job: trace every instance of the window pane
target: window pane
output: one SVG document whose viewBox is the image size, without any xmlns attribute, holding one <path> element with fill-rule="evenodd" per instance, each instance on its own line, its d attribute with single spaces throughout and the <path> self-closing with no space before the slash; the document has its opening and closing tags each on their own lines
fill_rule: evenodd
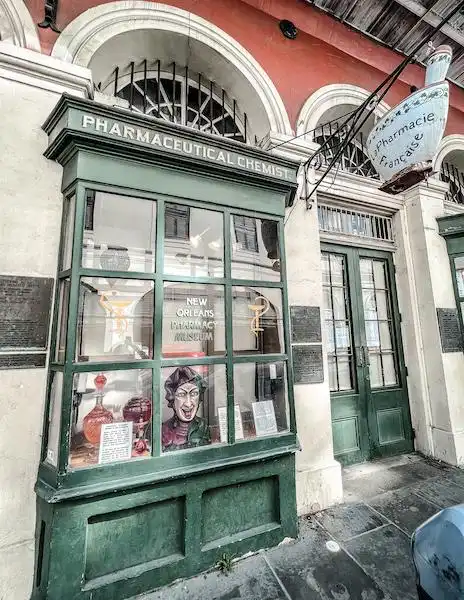
<svg viewBox="0 0 464 600">
<path fill-rule="evenodd" d="M 65 358 L 66 343 L 68 323 L 69 297 L 70 291 L 70 279 L 66 279 L 60 282 L 59 293 L 60 294 L 59 298 L 58 325 L 58 335 L 55 356 L 57 362 L 64 362 Z"/>
<path fill-rule="evenodd" d="M 227 399 L 226 370 L 224 365 L 210 365 L 208 366 L 191 366 L 167 367 L 162 369 L 162 395 L 164 399 L 162 403 L 162 448 L 164 452 L 188 449 L 227 441 L 227 425 L 224 430 L 224 421 Z"/>
<path fill-rule="evenodd" d="M 73 196 L 70 198 L 65 200 L 64 207 L 64 220 L 62 253 L 60 262 L 61 270 L 65 270 L 71 267 L 74 230 L 75 202 L 75 197 Z"/>
<path fill-rule="evenodd" d="M 338 390 L 347 390 L 352 389 L 351 372 L 350 365 L 350 361 L 349 357 L 344 357 L 338 356 L 337 360 L 338 366 L 338 373 L 339 385 Z"/>
<path fill-rule="evenodd" d="M 378 317 L 380 319 L 389 319 L 389 314 L 387 302 L 387 292 L 380 290 L 376 290 L 376 297 Z"/>
<path fill-rule="evenodd" d="M 360 259 L 360 266 L 361 284 L 363 288 L 373 288 L 374 286 L 373 260 L 368 259 Z"/>
<path fill-rule="evenodd" d="M 380 339 L 382 350 L 392 350 L 392 339 L 389 322 L 385 321 L 379 322 L 380 335 Z"/>
<path fill-rule="evenodd" d="M 237 286 L 232 288 L 233 338 L 233 352 L 240 353 L 246 352 L 264 354 L 277 353 L 284 353 L 284 345 L 281 290 L 273 288 L 254 288 Z"/>
<path fill-rule="evenodd" d="M 333 309 L 334 315 L 335 320 L 346 320 L 345 292 L 345 288 L 341 287 L 333 287 L 332 290 Z"/>
<path fill-rule="evenodd" d="M 49 463 L 56 467 L 58 464 L 58 459 L 60 435 L 61 412 L 62 406 L 63 374 L 60 372 L 51 372 L 52 380 L 50 392 L 50 398 L 48 424 L 48 437 L 47 452 L 45 460 Z"/>
<path fill-rule="evenodd" d="M 280 281 L 280 259 L 278 221 L 269 220 L 239 215 L 232 215 L 231 224 L 232 258 L 232 278 L 264 281 Z"/>
<path fill-rule="evenodd" d="M 246 363 L 234 365 L 234 387 L 235 401 L 240 407 L 243 435 L 244 439 L 266 436 L 288 431 L 288 413 L 286 375 L 286 366 L 284 362 L 274 363 Z"/>
<path fill-rule="evenodd" d="M 395 385 L 397 382 L 396 370 L 395 367 L 393 354 L 388 353 L 386 354 L 382 354 L 382 358 L 384 377 L 384 385 L 386 386 L 391 385 Z"/>
<path fill-rule="evenodd" d="M 153 272 L 155 264 L 156 216 L 156 203 L 150 200 L 128 197 L 112 193 L 87 191 L 84 225 L 82 263 L 84 267 L 114 271 L 122 271 Z"/>
<path fill-rule="evenodd" d="M 154 301 L 153 282 L 133 279 L 114 279 L 95 277 L 83 277 L 80 283 L 80 287 L 76 344 L 76 361 L 100 361 L 146 359 L 153 357 L 153 315 Z"/>
<path fill-rule="evenodd" d="M 72 469 L 151 456 L 152 430 L 152 371 L 147 369 L 132 369 L 95 373 L 78 373 L 74 375 L 73 386 L 71 433 L 69 464 Z"/>
<path fill-rule="evenodd" d="M 335 357 L 330 357 L 329 355 L 328 360 L 329 381 L 330 391 L 338 391 L 337 373 Z"/>
<path fill-rule="evenodd" d="M 339 255 L 329 254 L 331 282 L 332 286 L 341 286 L 345 285 L 345 275 L 344 277 L 345 262 L 344 257 Z"/>
<path fill-rule="evenodd" d="M 383 387 L 382 368 L 381 362 L 381 358 L 380 354 L 369 354 L 369 362 L 370 380 L 370 384 L 372 388 L 376 388 Z"/>
<path fill-rule="evenodd" d="M 215 285 L 183 283 L 164 283 L 163 326 L 163 357 L 167 358 L 224 355 L 225 349 L 224 287 Z"/>
<path fill-rule="evenodd" d="M 386 266 L 384 261 L 377 261 L 373 261 L 374 280 L 376 289 L 386 289 L 385 266 Z"/>
<path fill-rule="evenodd" d="M 192 208 L 182 205 L 167 203 L 165 209 L 164 272 L 172 275 L 202 277 L 224 277 L 224 270 L 223 217 L 222 213 L 204 209 Z"/>
<path fill-rule="evenodd" d="M 464 297 L 464 256 L 454 258 L 456 273 L 456 279 L 458 291 L 458 295 L 461 297 Z"/>
</svg>

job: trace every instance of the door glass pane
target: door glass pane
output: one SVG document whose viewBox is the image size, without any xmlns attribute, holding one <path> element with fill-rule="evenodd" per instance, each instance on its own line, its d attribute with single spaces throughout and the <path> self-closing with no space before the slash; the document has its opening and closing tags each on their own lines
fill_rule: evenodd
<svg viewBox="0 0 464 600">
<path fill-rule="evenodd" d="M 191 365 L 193 366 L 167 367 L 162 370 L 162 451 L 166 452 L 184 450 L 214 444 L 227 442 L 227 395 L 226 370 L 224 365 Z"/>
<path fill-rule="evenodd" d="M 153 319 L 154 301 L 153 282 L 145 280 L 104 278 L 100 277 L 83 277 L 80 282 L 77 332 L 76 343 L 76 361 L 106 361 L 148 359 L 153 357 Z"/>
<path fill-rule="evenodd" d="M 193 357 L 224 355 L 225 349 L 224 287 L 219 285 L 183 283 L 164 283 L 164 290 L 163 321 L 162 319 L 163 334 L 162 353 L 164 358 Z"/>
<path fill-rule="evenodd" d="M 390 312 L 390 292 L 386 270 L 386 261 L 381 259 L 361 258 L 360 263 L 363 305 L 365 328 L 366 343 L 368 350 L 369 358 L 370 384 L 372 388 L 378 388 L 398 384 L 398 377 L 393 352 L 393 325 Z"/>
<path fill-rule="evenodd" d="M 345 289 L 342 287 L 332 287 L 332 299 L 334 318 L 337 320 L 346 320 L 345 297 Z"/>
<path fill-rule="evenodd" d="M 231 224 L 232 258 L 232 278 L 265 281 L 280 281 L 280 261 L 279 230 L 279 221 L 263 219 L 240 215 L 232 215 Z"/>
<path fill-rule="evenodd" d="M 351 314 L 347 314 L 348 296 L 345 256 L 335 254 L 323 253 L 322 258 L 323 269 L 325 272 L 323 278 L 323 309 L 324 325 L 327 345 L 330 391 L 350 390 L 354 388 L 354 379 L 353 374 L 354 362 L 351 334 Z"/>
<path fill-rule="evenodd" d="M 286 366 L 284 362 L 266 363 L 253 363 L 234 364 L 234 386 L 235 400 L 239 404 L 243 433 L 236 428 L 236 439 L 260 437 L 288 431 L 288 410 L 286 376 Z"/>
<path fill-rule="evenodd" d="M 246 353 L 275 354 L 284 352 L 283 318 L 282 309 L 282 294 L 280 289 L 274 288 L 255 288 L 235 286 L 232 291 L 233 337 L 233 345 L 234 353 Z"/>
<path fill-rule="evenodd" d="M 115 271 L 135 271 L 149 273 L 154 272 L 155 262 L 156 216 L 156 203 L 149 200 L 124 196 L 116 194 L 89 190 L 86 196 L 82 257 L 82 267 Z"/>
<path fill-rule="evenodd" d="M 152 430 L 152 371 L 148 369 L 127 369 L 118 371 L 75 373 L 73 380 L 72 413 L 70 443 L 69 466 L 74 469 L 95 465 L 143 458 L 151 456 Z"/>
<path fill-rule="evenodd" d="M 394 385 L 397 383 L 396 373 L 395 369 L 394 358 L 393 354 L 384 353 L 382 356 L 384 383 L 385 386 Z"/>
<path fill-rule="evenodd" d="M 171 275 L 201 277 L 217 277 L 222 278 L 224 274 L 223 214 L 219 212 L 189 207 L 185 205 L 166 203 L 165 208 L 164 272 Z"/>
<path fill-rule="evenodd" d="M 383 387 L 382 369 L 381 360 L 381 355 L 377 353 L 371 353 L 370 351 L 369 356 L 370 384 L 372 388 L 376 388 Z"/>
</svg>

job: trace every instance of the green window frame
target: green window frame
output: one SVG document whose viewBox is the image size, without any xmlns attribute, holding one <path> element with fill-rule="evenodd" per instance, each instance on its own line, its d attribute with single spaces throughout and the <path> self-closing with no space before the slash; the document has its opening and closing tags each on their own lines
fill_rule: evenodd
<svg viewBox="0 0 464 600">
<path fill-rule="evenodd" d="M 104 476 L 111 478 L 151 473 L 153 477 L 163 478 L 170 469 L 201 470 L 210 462 L 228 460 L 242 460 L 247 456 L 266 453 L 275 454 L 288 452 L 296 443 L 295 422 L 286 279 L 283 216 L 241 209 L 215 203 L 198 201 L 98 183 L 78 181 L 64 192 L 65 208 L 62 221 L 59 263 L 55 295 L 47 392 L 47 415 L 44 425 L 44 438 L 42 458 L 42 478 L 56 485 L 56 478 L 65 480 L 70 486 L 99 481 Z M 78 373 L 124 370 L 131 369 L 150 369 L 152 374 L 152 422 L 153 440 L 150 457 L 143 460 L 116 462 L 76 470 L 68 468 L 69 450 L 69 434 L 72 416 L 72 384 L 74 375 Z M 96 277 L 147 280 L 154 284 L 153 334 L 153 358 L 127 361 L 75 362 L 75 354 L 78 320 L 79 288 L 81 277 Z M 162 405 L 161 373 L 164 367 L 184 365 L 224 365 L 226 370 L 227 394 L 227 444 L 211 445 L 181 452 L 163 453 L 161 445 Z M 153 273 L 93 269 L 82 266 L 81 255 L 85 223 L 89 223 L 88 198 L 98 192 L 105 192 L 156 202 L 156 231 L 155 268 Z M 194 358 L 162 358 L 163 287 L 165 282 L 221 285 L 225 291 L 225 355 Z M 212 277 L 176 276 L 164 273 L 165 206 L 171 203 L 220 212 L 223 216 L 224 250 L 224 274 L 222 278 Z M 255 363 L 266 366 L 277 362 L 284 364 L 286 395 L 287 431 L 268 436 L 242 440 L 235 440 L 234 395 L 234 367 L 244 363 Z M 238 353 L 233 351 L 233 337 L 232 290 L 234 286 L 279 289 L 282 296 L 283 342 L 282 352 L 272 354 Z M 231 225 L 232 215 L 276 221 L 279 235 L 280 281 L 232 278 L 232 246 L 234 229 Z M 69 281 L 69 299 L 65 340 L 57 339 L 64 306 L 59 311 L 62 282 Z M 49 424 L 54 414 L 59 416 L 60 422 L 56 446 L 57 455 L 53 461 L 47 460 L 47 450 L 49 442 Z M 62 388 L 51 403 L 51 396 L 58 385 L 52 386 L 54 381 L 61 380 Z M 72 248 L 66 248 L 66 230 L 72 228 Z M 62 258 L 67 251 L 72 257 L 70 264 Z M 60 345 L 64 351 L 59 353 Z"/>
<path fill-rule="evenodd" d="M 464 252 L 458 253 L 450 254 L 450 263 L 452 276 L 457 308 L 459 315 L 459 320 L 462 333 L 464 337 Z"/>
</svg>

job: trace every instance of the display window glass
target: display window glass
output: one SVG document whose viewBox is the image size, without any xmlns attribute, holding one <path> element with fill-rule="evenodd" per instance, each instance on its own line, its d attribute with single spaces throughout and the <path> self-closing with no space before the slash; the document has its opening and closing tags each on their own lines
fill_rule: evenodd
<svg viewBox="0 0 464 600">
<path fill-rule="evenodd" d="M 270 220 L 243 215 L 232 215 L 231 224 L 232 256 L 232 278 L 265 281 L 280 281 L 281 275 L 280 247 L 279 240 L 278 221 Z"/>
<path fill-rule="evenodd" d="M 47 448 L 45 461 L 56 467 L 58 463 L 58 458 L 60 435 L 59 437 L 62 406 L 63 382 L 63 372 L 52 371 L 51 374 L 50 396 L 49 400 L 48 423 Z"/>
<path fill-rule="evenodd" d="M 276 362 L 264 363 L 248 362 L 234 365 L 234 396 L 240 410 L 241 425 L 237 426 L 237 416 L 236 420 L 235 433 L 236 440 L 268 436 L 288 431 L 289 424 L 286 376 L 286 367 L 284 362 Z"/>
<path fill-rule="evenodd" d="M 57 342 L 55 352 L 55 360 L 60 363 L 64 362 L 66 346 L 68 325 L 70 288 L 70 278 L 65 278 L 59 282 L 59 293 L 58 320 L 58 331 Z"/>
<path fill-rule="evenodd" d="M 198 447 L 227 442 L 227 393 L 226 370 L 224 365 L 185 365 L 162 368 L 162 452 L 168 452 L 189 449 Z"/>
<path fill-rule="evenodd" d="M 73 238 L 82 244 L 82 260 L 70 260 L 71 271 L 60 269 L 58 275 L 53 372 L 50 385 L 50 409 L 45 460 L 56 468 L 71 471 L 119 463 L 133 463 L 153 459 L 182 464 L 182 455 L 193 450 L 223 447 L 237 442 L 257 440 L 290 431 L 286 338 L 284 334 L 284 288 L 280 273 L 282 262 L 278 232 L 282 222 L 219 207 L 205 209 L 201 203 L 173 202 L 161 197 L 148 199 L 78 187 L 73 208 L 69 203 L 63 218 L 63 249 Z M 61 421 L 70 425 L 68 431 L 60 431 Z"/>
<path fill-rule="evenodd" d="M 150 359 L 153 355 L 153 318 L 154 302 L 153 281 L 96 277 L 84 277 L 80 279 L 76 348 L 76 361 L 100 361 Z"/>
<path fill-rule="evenodd" d="M 73 243 L 73 236 L 75 213 L 75 197 L 74 195 L 65 200 L 63 212 L 63 235 L 60 262 L 60 266 L 62 271 L 66 270 L 71 268 Z"/>
<path fill-rule="evenodd" d="M 222 278 L 224 273 L 223 215 L 219 212 L 195 208 L 185 205 L 166 203 L 165 208 L 164 272 L 171 275 Z"/>
<path fill-rule="evenodd" d="M 143 458 L 151 456 L 152 438 L 152 371 L 148 369 L 128 369 L 102 372 L 83 372 L 74 374 L 72 390 L 72 420 L 71 425 L 69 465 L 72 469 Z"/>
<path fill-rule="evenodd" d="M 218 285 L 165 282 L 164 287 L 163 320 L 163 345 L 162 350 L 164 358 L 192 357 L 201 357 L 225 354 L 225 323 L 224 300 L 224 287 Z"/>
<path fill-rule="evenodd" d="M 155 266 L 156 219 L 156 202 L 143 199 L 99 191 L 87 190 L 85 200 L 84 222 L 82 255 L 82 267 L 110 271 L 133 271 L 145 273 L 153 273 Z"/>
<path fill-rule="evenodd" d="M 279 354 L 284 352 L 283 318 L 282 307 L 282 291 L 278 288 L 271 288 L 234 286 L 232 290 L 233 332 L 233 349 L 235 353 Z"/>
</svg>

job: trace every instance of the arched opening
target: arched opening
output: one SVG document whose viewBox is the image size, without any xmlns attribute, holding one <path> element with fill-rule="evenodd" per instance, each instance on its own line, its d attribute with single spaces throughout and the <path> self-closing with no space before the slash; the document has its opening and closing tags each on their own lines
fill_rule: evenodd
<svg viewBox="0 0 464 600">
<path fill-rule="evenodd" d="M 351 85 L 343 84 L 333 84 L 324 87 L 317 91 L 307 100 L 302 109 L 298 120 L 297 135 L 304 135 L 307 140 L 314 141 L 322 146 L 320 160 L 323 166 L 330 164 L 338 152 L 341 142 L 346 135 L 346 128 L 338 131 L 347 117 L 369 97 L 369 91 Z M 385 103 L 381 102 L 369 116 L 359 131 L 348 144 L 336 161 L 334 166 L 336 170 L 342 171 L 369 178 L 379 178 L 368 157 L 365 146 L 368 135 L 377 120 L 390 109 Z"/>
<path fill-rule="evenodd" d="M 217 27 L 192 13 L 166 5 L 133 0 L 107 3 L 87 10 L 66 27 L 53 48 L 53 56 L 91 69 L 94 81 L 103 93 L 123 95 L 134 109 L 143 110 L 143 104 L 153 102 L 151 114 L 187 125 L 200 122 L 200 129 L 221 135 L 223 127 L 228 137 L 259 143 L 270 131 L 292 136 L 292 130 L 283 102 L 270 78 L 259 64 L 239 43 Z M 233 127 L 234 100 L 236 121 Z M 221 117 L 223 104 L 226 118 Z M 158 110 L 158 96 L 160 92 L 161 98 Z"/>
<path fill-rule="evenodd" d="M 436 156 L 434 164 L 434 170 L 441 181 L 449 184 L 449 188 L 446 194 L 446 200 L 458 204 L 464 204 L 464 136 L 457 134 L 444 137 Z"/>
</svg>

